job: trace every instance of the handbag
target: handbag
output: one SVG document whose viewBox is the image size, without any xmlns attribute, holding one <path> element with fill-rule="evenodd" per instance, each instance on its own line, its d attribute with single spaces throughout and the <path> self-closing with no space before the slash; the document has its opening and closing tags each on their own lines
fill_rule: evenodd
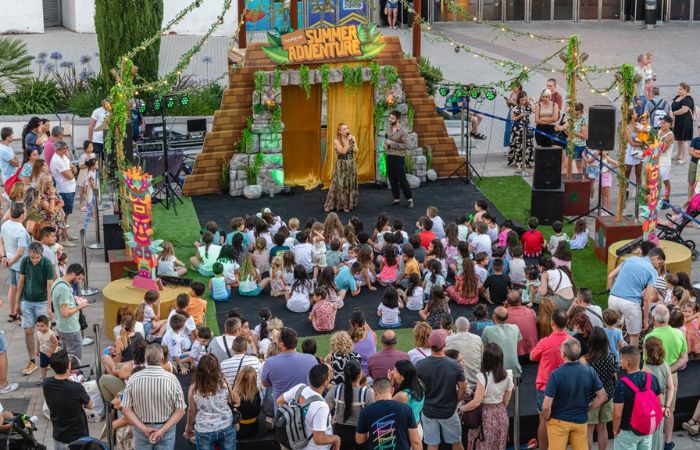
<svg viewBox="0 0 700 450">
<path fill-rule="evenodd" d="M 7 195 L 9 196 L 11 192 L 12 187 L 20 180 L 21 165 L 17 169 L 15 173 L 8 178 L 4 183 L 4 188 Z"/>
<path fill-rule="evenodd" d="M 482 403 L 478 407 L 473 410 L 464 412 L 462 413 L 461 418 L 462 424 L 468 429 L 479 429 L 482 424 Z M 482 372 L 483 377 L 484 375 L 485 383 L 484 390 L 486 390 L 488 383 L 488 377 L 486 373 Z M 467 398 L 467 402 L 473 400 L 475 394 L 474 390 Z"/>
<path fill-rule="evenodd" d="M 232 425 L 235 425 L 241 422 L 242 416 L 241 412 L 237 409 L 233 402 L 229 402 L 229 408 L 231 409 L 232 417 Z M 241 358 L 233 383 L 234 386 L 241 369 L 245 356 L 244 354 Z M 230 388 L 233 389 L 233 387 Z"/>
</svg>

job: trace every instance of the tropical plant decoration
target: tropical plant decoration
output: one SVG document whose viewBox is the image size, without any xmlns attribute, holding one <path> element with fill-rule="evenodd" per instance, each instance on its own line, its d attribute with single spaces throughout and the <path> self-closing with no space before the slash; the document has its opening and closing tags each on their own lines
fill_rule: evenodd
<svg viewBox="0 0 700 450">
<path fill-rule="evenodd" d="M 399 76 L 397 68 L 393 66 L 387 65 L 382 68 L 382 74 L 385 80 L 387 87 L 393 85 L 399 78 Z"/>
<path fill-rule="evenodd" d="M 407 155 L 404 159 L 405 159 L 405 173 L 408 174 L 413 174 L 414 167 L 413 162 L 413 158 L 411 155 Z"/>
<path fill-rule="evenodd" d="M 280 89 L 281 85 L 281 78 L 282 72 L 281 68 L 278 66 L 274 68 L 273 75 L 273 87 L 274 91 L 278 91 Z"/>
<path fill-rule="evenodd" d="M 225 158 L 222 158 L 221 165 L 220 180 L 220 184 L 222 192 L 227 192 L 230 188 L 230 170 L 229 172 L 230 164 Z"/>
<path fill-rule="evenodd" d="M 282 128 L 281 118 L 282 112 L 281 106 L 277 105 L 278 106 L 271 110 L 270 123 L 270 131 L 273 133 L 280 133 Z"/>
<path fill-rule="evenodd" d="M 421 56 L 419 62 L 419 71 L 426 84 L 426 89 L 429 96 L 434 96 L 438 85 L 443 79 L 443 74 L 440 68 L 433 65 L 427 57 Z"/>
<path fill-rule="evenodd" d="M 299 85 L 301 89 L 303 89 L 306 94 L 307 99 L 310 98 L 310 93 L 311 89 L 310 82 L 310 72 L 308 67 L 302 64 L 299 68 Z"/>
<path fill-rule="evenodd" d="M 374 124 L 375 132 L 378 132 L 384 129 L 384 117 L 387 110 L 387 105 L 383 102 L 379 102 L 375 104 L 374 113 Z"/>
<path fill-rule="evenodd" d="M 266 75 L 265 71 L 259 70 L 254 73 L 254 84 L 255 90 L 258 94 L 258 97 L 261 102 L 262 98 L 263 92 L 266 81 Z"/>
<path fill-rule="evenodd" d="M 408 122 L 409 130 L 413 130 L 414 121 L 415 117 L 415 111 L 413 107 L 409 104 L 408 105 L 408 114 L 407 112 L 408 118 Z"/>
<path fill-rule="evenodd" d="M 252 125 L 253 121 L 251 117 L 248 117 L 246 121 L 246 126 L 241 132 L 241 137 L 239 141 L 233 146 L 235 150 L 240 153 L 248 153 L 252 151 L 252 140 L 253 142 Z"/>
<path fill-rule="evenodd" d="M 424 155 L 426 159 L 426 170 L 428 170 L 432 169 L 433 157 L 432 146 L 428 144 L 425 148 L 424 151 Z"/>
<path fill-rule="evenodd" d="M 18 39 L 7 37 L 0 37 L 0 95 L 6 95 L 20 83 L 31 75 L 31 71 L 29 68 L 34 58 L 27 53 L 26 44 Z"/>
<path fill-rule="evenodd" d="M 369 66 L 371 75 L 371 80 L 370 80 L 373 86 L 375 86 L 375 87 L 379 85 L 379 81 L 380 67 L 376 62 L 372 61 Z"/>
<path fill-rule="evenodd" d="M 264 160 L 262 152 L 259 152 L 255 154 L 255 156 L 251 157 L 252 162 L 243 169 L 246 174 L 247 182 L 248 185 L 256 185 L 258 182 L 258 177 L 262 168 Z"/>
<path fill-rule="evenodd" d="M 346 64 L 342 66 L 343 81 L 347 93 L 349 93 L 351 88 L 356 93 L 359 87 L 362 83 L 362 66 L 357 66 L 353 67 Z"/>
<path fill-rule="evenodd" d="M 328 64 L 323 64 L 317 69 L 321 79 L 322 90 L 326 92 L 329 84 L 330 68 Z"/>
</svg>

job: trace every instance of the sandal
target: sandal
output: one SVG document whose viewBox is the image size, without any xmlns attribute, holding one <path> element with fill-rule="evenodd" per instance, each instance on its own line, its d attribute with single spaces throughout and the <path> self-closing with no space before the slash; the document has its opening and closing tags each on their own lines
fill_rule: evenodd
<svg viewBox="0 0 700 450">
<path fill-rule="evenodd" d="M 9 316 L 8 322 L 12 323 L 20 319 L 20 315 L 18 314 L 15 315 L 11 314 Z"/>
<path fill-rule="evenodd" d="M 483 140 L 485 140 L 487 137 L 484 135 L 480 133 L 470 133 L 470 136 L 476 139 Z"/>
</svg>

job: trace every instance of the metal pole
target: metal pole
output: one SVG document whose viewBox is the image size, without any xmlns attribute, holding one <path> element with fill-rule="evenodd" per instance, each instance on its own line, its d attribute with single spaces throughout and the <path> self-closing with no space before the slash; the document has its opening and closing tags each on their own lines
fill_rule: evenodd
<svg viewBox="0 0 700 450">
<path fill-rule="evenodd" d="M 100 230 L 100 217 L 99 210 L 95 204 L 92 209 L 95 215 L 95 236 L 96 242 L 87 247 L 94 250 L 97 249 L 104 249 L 104 245 L 101 243 Z M 96 195 L 99 193 L 97 188 L 93 190 L 93 201 L 97 199 Z"/>
<path fill-rule="evenodd" d="M 114 445 L 113 440 L 112 413 L 113 409 L 111 403 L 106 401 L 103 396 L 106 414 L 105 421 L 106 431 L 108 442 L 108 448 L 112 450 Z M 101 356 L 101 352 L 95 352 L 95 367 L 98 384 L 102 375 Z M 99 323 L 93 324 L 94 340 L 96 347 L 94 348 L 102 348 L 100 343 L 101 329 Z"/>
<path fill-rule="evenodd" d="M 514 405 L 513 422 L 513 449 L 520 449 L 520 408 L 519 389 L 521 378 L 519 377 L 515 377 L 515 383 L 513 396 L 514 400 L 513 407 Z"/>
<path fill-rule="evenodd" d="M 82 263 L 85 273 L 83 287 L 80 291 L 81 296 L 91 296 L 97 294 L 100 290 L 89 287 L 87 259 L 86 234 L 85 228 L 80 229 L 81 252 L 82 256 Z"/>
</svg>

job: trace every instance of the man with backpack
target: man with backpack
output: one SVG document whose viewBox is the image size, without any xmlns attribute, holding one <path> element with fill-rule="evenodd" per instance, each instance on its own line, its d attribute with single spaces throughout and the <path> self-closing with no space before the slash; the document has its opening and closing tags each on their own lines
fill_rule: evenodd
<svg viewBox="0 0 700 450">
<path fill-rule="evenodd" d="M 648 115 L 651 126 L 656 130 L 659 130 L 662 118 L 670 114 L 670 103 L 661 97 L 659 87 L 653 87 L 653 98 L 648 100 L 646 103 L 644 111 Z"/>
<path fill-rule="evenodd" d="M 625 346 L 620 351 L 620 366 L 627 374 L 617 381 L 613 397 L 614 408 L 612 430 L 615 437 L 614 444 L 614 450 L 623 450 L 643 448 L 650 449 L 652 445 L 652 435 L 662 421 L 663 416 L 667 416 L 671 413 L 668 405 L 661 405 L 660 396 L 662 392 L 657 379 L 653 374 L 639 370 L 641 357 L 639 349 L 633 346 Z M 670 402 L 670 398 L 665 401 Z"/>
<path fill-rule="evenodd" d="M 308 375 L 309 385 L 298 384 L 280 396 L 277 400 L 278 409 L 275 420 L 275 431 L 277 439 L 282 447 L 294 450 L 339 450 L 341 442 L 340 437 L 333 434 L 330 410 L 323 396 L 332 379 L 333 372 L 327 364 L 317 364 L 311 368 Z"/>
</svg>

